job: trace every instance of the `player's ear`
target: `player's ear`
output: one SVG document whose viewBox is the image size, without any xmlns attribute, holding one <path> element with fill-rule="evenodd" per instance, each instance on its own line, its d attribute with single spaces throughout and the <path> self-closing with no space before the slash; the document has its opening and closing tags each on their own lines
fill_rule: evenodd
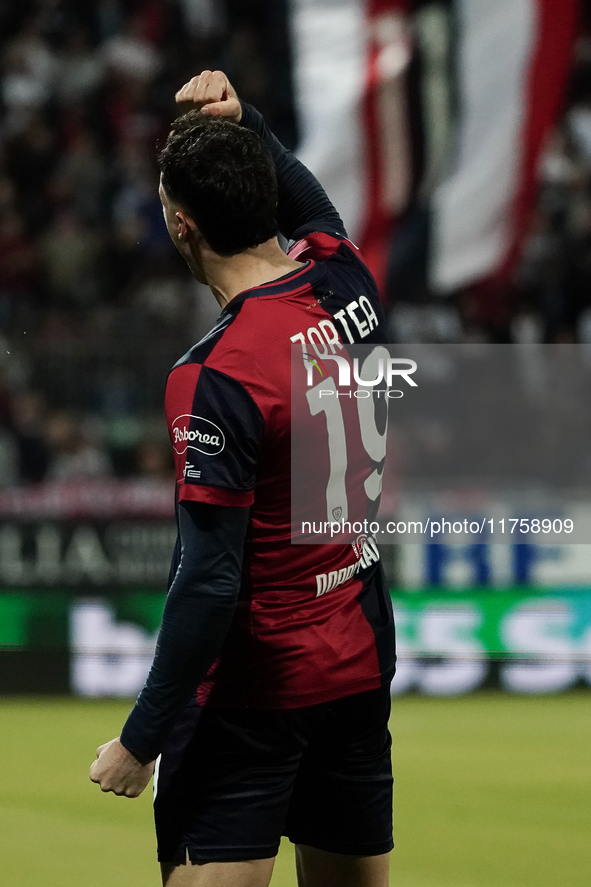
<svg viewBox="0 0 591 887">
<path fill-rule="evenodd" d="M 188 220 L 185 214 L 181 212 L 176 212 L 175 217 L 177 224 L 177 236 L 180 241 L 186 241 L 188 236 L 189 229 L 188 224 Z"/>
<path fill-rule="evenodd" d="M 192 218 L 182 211 L 175 212 L 175 216 L 177 223 L 177 236 L 180 242 L 186 242 L 192 234 L 194 236 L 198 234 L 198 230 L 196 225 Z"/>
</svg>

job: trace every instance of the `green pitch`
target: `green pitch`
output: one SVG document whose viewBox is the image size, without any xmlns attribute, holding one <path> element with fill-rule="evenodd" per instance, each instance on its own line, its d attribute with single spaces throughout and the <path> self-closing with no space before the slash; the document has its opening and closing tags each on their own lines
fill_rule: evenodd
<svg viewBox="0 0 591 887">
<path fill-rule="evenodd" d="M 591 868 L 591 696 L 583 693 L 557 697 L 529 698 L 482 694 L 454 700 L 394 699 L 395 831 L 397 847 L 393 854 L 392 887 L 588 887 Z M 116 735 L 129 707 L 127 703 L 66 700 L 0 700 L 0 881 L 11 887 L 147 887 L 160 885 L 155 857 L 149 791 L 135 801 L 104 795 L 86 777 L 96 746 Z M 295 887 L 291 847 L 283 845 L 273 877 L 273 887 Z"/>
</svg>

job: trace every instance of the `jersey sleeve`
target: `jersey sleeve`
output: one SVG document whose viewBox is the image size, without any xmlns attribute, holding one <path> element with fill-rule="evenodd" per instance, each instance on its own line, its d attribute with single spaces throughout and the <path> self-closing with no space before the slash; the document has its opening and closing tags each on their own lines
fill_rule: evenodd
<svg viewBox="0 0 591 887">
<path fill-rule="evenodd" d="M 331 221 L 314 222 L 300 226 L 294 233 L 293 237 L 289 242 L 287 251 L 290 258 L 300 261 L 311 259 L 318 261 L 324 261 L 338 254 L 342 257 L 345 256 L 355 263 L 360 262 L 367 271 L 366 266 L 359 248 L 348 238 L 342 226 Z"/>
<path fill-rule="evenodd" d="M 153 760 L 157 757 L 181 710 L 203 680 L 219 655 L 234 614 L 239 592 L 244 543 L 249 513 L 249 508 L 224 508 L 187 502 L 177 507 L 182 555 L 166 601 L 154 659 L 145 685 L 121 733 L 121 743 L 143 764 Z"/>
<path fill-rule="evenodd" d="M 239 381 L 213 368 L 199 364 L 188 363 L 175 367 L 168 378 L 165 402 L 165 410 L 170 437 L 173 445 L 179 501 L 194 501 L 208 504 L 232 506 L 248 506 L 253 503 L 256 471 L 264 429 L 264 419 L 256 403 Z"/>
</svg>

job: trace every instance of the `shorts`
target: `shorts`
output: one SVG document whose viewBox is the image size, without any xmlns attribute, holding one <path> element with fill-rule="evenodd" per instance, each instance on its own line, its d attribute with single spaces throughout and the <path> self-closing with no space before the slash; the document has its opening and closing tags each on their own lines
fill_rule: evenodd
<svg viewBox="0 0 591 887">
<path fill-rule="evenodd" d="M 154 781 L 154 804 L 159 862 L 184 863 L 188 856 L 192 863 L 245 860 L 275 857 L 283 834 L 293 842 L 344 855 L 373 856 L 392 850 L 392 799 L 391 738 L 387 727 L 390 708 L 389 686 L 318 705 L 288 710 L 222 709 L 191 704 L 179 719 L 158 761 Z"/>
</svg>

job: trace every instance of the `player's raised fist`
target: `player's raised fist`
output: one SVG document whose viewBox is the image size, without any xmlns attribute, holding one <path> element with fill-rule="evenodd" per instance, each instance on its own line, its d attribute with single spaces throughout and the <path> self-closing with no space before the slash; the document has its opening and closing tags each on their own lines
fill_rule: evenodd
<svg viewBox="0 0 591 887">
<path fill-rule="evenodd" d="M 225 74 L 221 71 L 211 71 L 207 70 L 194 77 L 183 86 L 175 95 L 175 101 L 181 113 L 196 109 L 207 115 L 227 118 L 236 123 L 240 121 L 242 114 L 241 106 L 235 91 Z"/>
</svg>

